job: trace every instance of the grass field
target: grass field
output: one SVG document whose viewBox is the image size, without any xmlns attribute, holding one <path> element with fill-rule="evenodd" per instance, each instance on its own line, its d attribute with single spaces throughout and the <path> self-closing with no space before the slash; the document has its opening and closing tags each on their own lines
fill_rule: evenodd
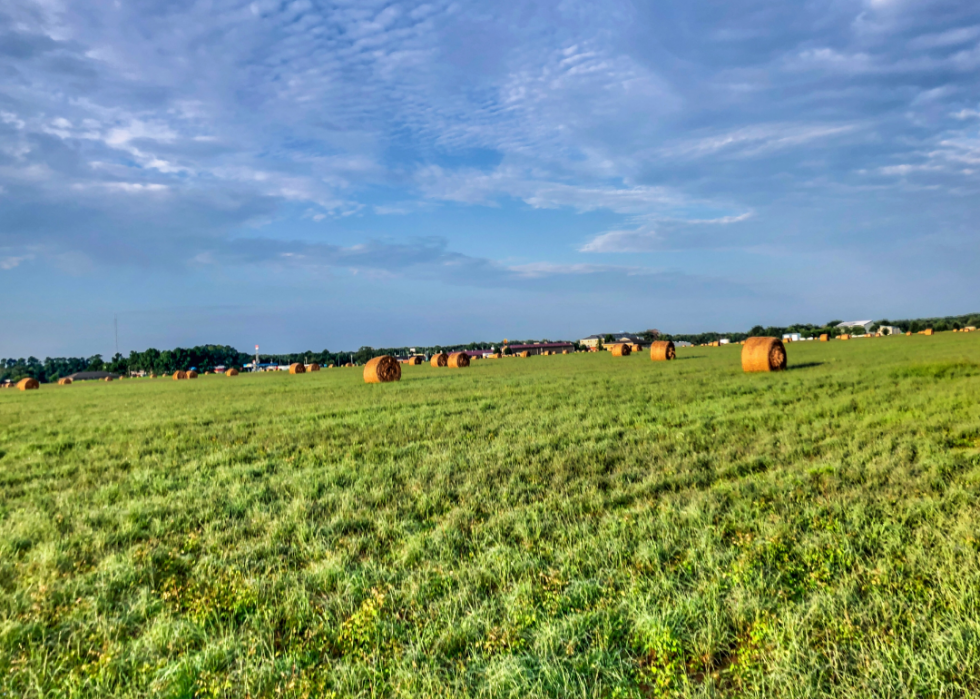
<svg viewBox="0 0 980 699">
<path fill-rule="evenodd" d="M 598 354 L 481 361 L 464 370 L 405 367 L 399 384 L 364 385 L 358 368 L 303 375 L 271 374 L 93 383 L 0 393 L 0 696 L 652 697 L 657 696 L 860 697 L 956 697 L 980 693 L 980 334 L 789 344 L 789 372 L 747 376 L 740 371 L 739 347 L 682 349 L 670 364 Z"/>
</svg>

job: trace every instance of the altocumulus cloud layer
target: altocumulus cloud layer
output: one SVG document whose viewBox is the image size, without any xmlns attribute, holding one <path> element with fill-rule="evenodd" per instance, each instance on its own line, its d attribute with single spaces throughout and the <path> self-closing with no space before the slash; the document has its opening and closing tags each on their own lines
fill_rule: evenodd
<svg viewBox="0 0 980 699">
<path fill-rule="evenodd" d="M 0 8 L 0 319 L 18 331 L 0 337 L 0 353 L 112 352 L 111 316 L 121 315 L 123 350 L 183 342 L 263 342 L 272 349 L 553 335 L 656 326 L 678 331 L 847 316 L 878 317 L 977 311 L 980 207 L 980 6 L 971 1 L 856 0 L 816 2 L 503 2 L 159 2 L 104 4 L 13 0 Z"/>
</svg>

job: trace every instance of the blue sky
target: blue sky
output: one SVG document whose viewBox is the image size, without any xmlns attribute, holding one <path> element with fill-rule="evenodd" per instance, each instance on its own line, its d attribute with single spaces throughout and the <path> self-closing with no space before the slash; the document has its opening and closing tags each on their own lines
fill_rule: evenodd
<svg viewBox="0 0 980 699">
<path fill-rule="evenodd" d="M 980 310 L 980 6 L 974 0 L 681 1 L 357 2 L 183 0 L 101 3 L 8 0 L 0 12 L 0 356 L 112 354 L 114 314 L 118 315 L 120 350 L 216 342 L 273 351 L 460 342 L 504 338 L 575 338 L 596 332 L 654 327 L 671 332 L 742 329 L 763 324 L 964 313 Z"/>
</svg>

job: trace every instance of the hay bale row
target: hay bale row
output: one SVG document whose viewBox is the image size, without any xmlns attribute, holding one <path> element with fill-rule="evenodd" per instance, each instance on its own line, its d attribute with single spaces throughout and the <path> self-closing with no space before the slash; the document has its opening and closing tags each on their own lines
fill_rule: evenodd
<svg viewBox="0 0 980 699">
<path fill-rule="evenodd" d="M 529 351 L 526 350 L 521 352 L 516 356 L 518 356 L 522 358 L 527 358 L 531 356 Z"/>
<path fill-rule="evenodd" d="M 289 366 L 289 374 L 302 374 L 306 372 L 305 364 L 300 363 L 294 363 Z"/>
<path fill-rule="evenodd" d="M 613 344 L 610 349 L 612 356 L 619 357 L 623 357 L 631 355 L 631 346 L 628 344 L 621 344 Z"/>
<path fill-rule="evenodd" d="M 312 363 L 305 366 L 305 372 L 318 372 L 321 370 L 321 366 L 317 363 Z"/>
<path fill-rule="evenodd" d="M 40 384 L 37 380 L 29 377 L 24 378 L 17 382 L 16 387 L 22 391 L 39 389 Z"/>
<path fill-rule="evenodd" d="M 173 375 L 173 380 L 186 380 L 188 377 L 187 372 L 181 370 L 177 370 Z"/>
<path fill-rule="evenodd" d="M 768 372 L 785 370 L 787 362 L 787 357 L 784 345 L 780 339 L 772 337 L 754 337 L 748 339 L 743 347 L 741 355 L 743 372 Z"/>
<path fill-rule="evenodd" d="M 401 377 L 401 367 L 399 362 L 393 357 L 384 354 L 384 356 L 376 357 L 367 362 L 364 368 L 363 375 L 365 383 L 383 383 L 399 381 Z"/>
<path fill-rule="evenodd" d="M 653 361 L 668 361 L 676 359 L 676 349 L 672 341 L 659 341 L 652 343 L 650 350 L 650 359 Z"/>
</svg>

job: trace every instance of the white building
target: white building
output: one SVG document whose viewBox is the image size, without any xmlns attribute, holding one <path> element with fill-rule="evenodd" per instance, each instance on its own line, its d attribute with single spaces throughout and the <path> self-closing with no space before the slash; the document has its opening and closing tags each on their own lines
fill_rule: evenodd
<svg viewBox="0 0 980 699">
<path fill-rule="evenodd" d="M 786 340 L 793 342 L 797 342 L 801 341 L 801 333 L 788 333 L 783 335 L 781 339 Z"/>
<path fill-rule="evenodd" d="M 878 326 L 878 332 L 883 335 L 899 335 L 903 334 L 900 328 L 893 326 Z"/>
</svg>

